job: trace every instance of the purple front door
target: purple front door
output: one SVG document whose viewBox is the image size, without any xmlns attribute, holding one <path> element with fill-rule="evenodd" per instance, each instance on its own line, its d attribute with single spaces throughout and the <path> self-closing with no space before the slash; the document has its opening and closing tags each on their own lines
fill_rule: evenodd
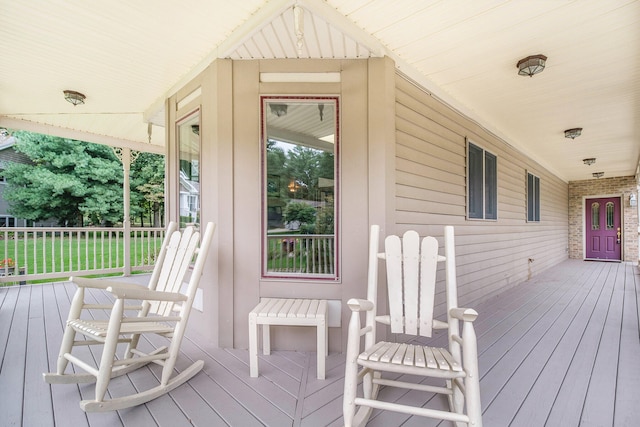
<svg viewBox="0 0 640 427">
<path fill-rule="evenodd" d="M 586 258 L 591 259 L 614 260 L 621 260 L 621 229 L 620 198 L 601 198 L 587 199 L 585 207 L 586 216 Z"/>
</svg>

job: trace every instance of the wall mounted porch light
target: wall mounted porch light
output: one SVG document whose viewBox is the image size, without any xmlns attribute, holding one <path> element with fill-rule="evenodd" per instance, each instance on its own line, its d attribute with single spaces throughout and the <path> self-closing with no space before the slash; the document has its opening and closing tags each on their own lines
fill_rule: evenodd
<svg viewBox="0 0 640 427">
<path fill-rule="evenodd" d="M 583 128 L 574 128 L 570 129 L 564 130 L 565 138 L 569 138 L 574 139 L 579 136 L 581 135 L 582 129 Z"/>
<path fill-rule="evenodd" d="M 63 91 L 64 95 L 64 98 L 69 102 L 75 106 L 80 104 L 84 104 L 85 99 L 86 99 L 85 95 L 79 92 L 70 90 L 65 90 Z"/>
<path fill-rule="evenodd" d="M 635 194 L 633 193 L 631 193 L 629 197 L 629 204 L 632 208 L 633 207 L 637 206 L 637 199 Z"/>
<path fill-rule="evenodd" d="M 596 172 L 592 173 L 592 175 L 594 178 L 601 178 L 604 174 L 604 172 Z"/>
<path fill-rule="evenodd" d="M 538 74 L 544 70 L 547 58 L 546 56 L 540 54 L 538 55 L 529 56 L 525 58 L 520 60 L 517 64 L 518 72 L 519 75 L 532 77 L 534 74 Z"/>
<path fill-rule="evenodd" d="M 586 158 L 582 160 L 584 164 L 589 166 L 595 163 L 596 162 L 596 158 Z"/>
</svg>

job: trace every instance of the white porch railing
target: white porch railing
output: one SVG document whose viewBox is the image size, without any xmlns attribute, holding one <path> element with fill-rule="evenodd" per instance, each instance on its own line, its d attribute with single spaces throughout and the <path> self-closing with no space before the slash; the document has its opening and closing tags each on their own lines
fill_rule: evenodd
<svg viewBox="0 0 640 427">
<path fill-rule="evenodd" d="M 334 247 L 335 235 L 290 234 L 268 235 L 267 273 L 284 273 L 330 275 L 334 274 L 335 268 L 335 252 Z"/>
<path fill-rule="evenodd" d="M 129 238 L 125 239 L 123 228 L 100 227 L 88 228 L 11 227 L 0 229 L 0 283 L 15 282 L 23 283 L 28 280 L 63 278 L 73 275 L 82 275 L 118 273 L 152 270 L 156 255 L 160 249 L 164 235 L 164 228 L 153 228 L 131 227 Z M 124 250 L 128 241 L 129 251 Z"/>
</svg>

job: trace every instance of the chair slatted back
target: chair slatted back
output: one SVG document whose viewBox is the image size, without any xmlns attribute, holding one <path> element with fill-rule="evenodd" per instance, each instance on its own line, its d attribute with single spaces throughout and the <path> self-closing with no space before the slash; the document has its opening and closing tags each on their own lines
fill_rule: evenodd
<svg viewBox="0 0 640 427">
<path fill-rule="evenodd" d="M 421 239 L 416 231 L 407 231 L 402 237 L 391 235 L 385 238 L 385 252 L 389 306 L 390 325 L 392 333 L 403 333 L 430 337 L 432 333 L 436 274 L 438 258 L 438 241 L 433 237 L 429 236 Z"/>
<path fill-rule="evenodd" d="M 182 286 L 187 272 L 198 247 L 200 240 L 200 233 L 195 231 L 193 227 L 188 227 L 182 231 L 174 231 L 170 236 L 162 263 L 157 283 L 155 287 L 155 291 L 169 292 L 173 293 L 180 292 Z M 151 303 L 150 312 L 163 316 L 170 315 L 174 304 L 169 302 L 159 302 L 155 301 Z"/>
<path fill-rule="evenodd" d="M 177 222 L 170 221 L 165 232 L 162 244 L 160 250 L 157 255 L 154 262 L 154 268 L 148 286 L 150 290 L 155 290 L 157 285 L 160 274 L 161 268 L 163 264 L 169 242 L 174 231 L 177 230 Z"/>
<path fill-rule="evenodd" d="M 215 223 L 211 222 L 208 222 L 205 227 L 204 233 L 200 235 L 200 245 L 195 250 L 196 257 L 185 294 L 186 294 L 188 298 L 187 302 L 183 305 L 182 315 L 185 316 L 185 310 L 190 310 L 196 295 L 200 280 L 202 276 L 204 268 L 206 264 L 208 254 L 216 227 Z"/>
</svg>

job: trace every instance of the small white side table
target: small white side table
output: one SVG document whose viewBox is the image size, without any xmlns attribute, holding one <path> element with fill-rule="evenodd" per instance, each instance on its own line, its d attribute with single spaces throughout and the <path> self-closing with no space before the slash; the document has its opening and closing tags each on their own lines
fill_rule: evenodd
<svg viewBox="0 0 640 427">
<path fill-rule="evenodd" d="M 317 379 L 325 379 L 325 359 L 328 354 L 328 326 L 327 322 L 328 310 L 327 300 L 307 299 L 291 299 L 263 298 L 259 304 L 249 313 L 249 337 L 250 377 L 258 377 L 258 359 L 257 355 L 258 337 L 258 325 L 262 325 L 263 333 L 263 355 L 270 355 L 270 325 L 291 326 L 317 326 Z"/>
</svg>

